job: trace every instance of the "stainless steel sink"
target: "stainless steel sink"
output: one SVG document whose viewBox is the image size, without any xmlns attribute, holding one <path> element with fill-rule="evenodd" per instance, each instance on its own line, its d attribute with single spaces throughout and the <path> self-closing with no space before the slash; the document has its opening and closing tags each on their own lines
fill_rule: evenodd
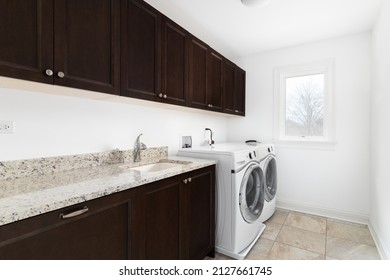
<svg viewBox="0 0 390 280">
<path fill-rule="evenodd" d="M 136 167 L 129 165 L 130 164 L 119 166 L 122 168 L 128 168 L 129 170 L 133 170 L 147 173 L 155 172 L 159 172 L 165 170 L 183 166 L 184 164 L 188 164 L 192 162 L 186 161 L 170 161 L 164 160 L 166 161 L 162 161 L 155 163 L 139 166 L 134 166 Z"/>
</svg>

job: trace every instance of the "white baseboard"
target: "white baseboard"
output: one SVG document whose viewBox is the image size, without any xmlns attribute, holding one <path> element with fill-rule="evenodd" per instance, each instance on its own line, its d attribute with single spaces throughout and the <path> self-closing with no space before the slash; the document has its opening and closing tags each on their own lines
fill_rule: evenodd
<svg viewBox="0 0 390 280">
<path fill-rule="evenodd" d="M 378 231 L 375 230 L 375 226 L 370 222 L 369 221 L 368 226 L 370 231 L 376 245 L 378 251 L 380 255 L 383 260 L 389 260 L 390 258 L 390 251 L 383 246 L 382 244 L 386 244 L 383 241 L 383 239 L 379 233 L 378 235 Z"/>
<path fill-rule="evenodd" d="M 290 201 L 282 200 L 276 200 L 276 207 L 282 209 L 301 212 L 336 219 L 357 223 L 368 225 L 369 223 L 369 219 L 368 215 L 367 215 L 345 211 L 334 209 L 325 208 L 312 205 L 299 203 Z"/>
</svg>

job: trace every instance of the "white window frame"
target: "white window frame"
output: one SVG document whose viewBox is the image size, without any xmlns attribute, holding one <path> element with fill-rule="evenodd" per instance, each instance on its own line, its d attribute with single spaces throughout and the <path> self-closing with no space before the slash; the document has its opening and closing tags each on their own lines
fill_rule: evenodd
<svg viewBox="0 0 390 280">
<path fill-rule="evenodd" d="M 304 145 L 312 144 L 316 145 L 327 144 L 335 144 L 334 108 L 333 97 L 334 87 L 333 89 L 334 59 L 329 60 L 302 65 L 282 67 L 279 67 L 274 70 L 274 142 L 282 144 L 293 144 Z M 324 74 L 324 109 L 323 132 L 323 136 L 293 136 L 285 135 L 286 105 L 286 79 L 294 77 L 315 75 L 318 74 Z"/>
</svg>

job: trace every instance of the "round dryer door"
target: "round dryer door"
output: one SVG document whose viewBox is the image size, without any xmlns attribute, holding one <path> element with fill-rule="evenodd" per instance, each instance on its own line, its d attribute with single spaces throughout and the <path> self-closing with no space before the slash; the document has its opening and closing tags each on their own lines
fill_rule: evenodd
<svg viewBox="0 0 390 280">
<path fill-rule="evenodd" d="M 271 201 L 275 197 L 277 189 L 277 170 L 275 157 L 271 156 L 269 156 L 266 161 L 264 168 L 265 172 L 265 179 L 266 183 L 265 194 L 265 198 L 267 202 Z"/>
<path fill-rule="evenodd" d="M 257 220 L 260 216 L 262 212 L 264 204 L 264 176 L 262 171 L 259 165 L 254 164 L 248 167 L 244 175 L 243 180 L 241 184 L 239 197 L 240 201 L 240 211 L 242 216 L 246 222 L 251 223 Z"/>
</svg>

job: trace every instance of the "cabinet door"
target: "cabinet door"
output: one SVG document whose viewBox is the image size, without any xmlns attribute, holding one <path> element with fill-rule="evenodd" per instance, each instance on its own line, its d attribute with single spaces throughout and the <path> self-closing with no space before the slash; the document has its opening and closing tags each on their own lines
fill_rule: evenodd
<svg viewBox="0 0 390 280">
<path fill-rule="evenodd" d="M 223 89 L 224 97 L 224 112 L 232 114 L 234 113 L 235 104 L 235 70 L 236 66 L 232 63 L 229 61 L 225 60 L 224 65 L 224 85 Z"/>
<path fill-rule="evenodd" d="M 54 47 L 55 59 L 55 84 L 109 93 L 118 94 L 120 88 L 119 82 L 120 76 L 119 71 L 120 29 L 120 0 L 55 0 L 55 43 Z"/>
<path fill-rule="evenodd" d="M 246 74 L 245 76 L 245 71 L 241 69 L 237 66 L 235 69 L 235 73 L 234 94 L 234 113 L 240 115 L 245 116 L 245 80 Z"/>
<path fill-rule="evenodd" d="M 125 259 L 138 258 L 136 236 L 133 227 L 137 220 L 134 210 L 136 202 L 136 192 L 128 191 L 104 197 L 24 220 L 0 227 L 0 259 L 71 259 L 75 260 L 82 259 Z M 70 214 L 78 214 L 73 217 L 65 218 Z"/>
<path fill-rule="evenodd" d="M 161 64 L 159 52 L 160 50 L 160 44 L 161 14 L 143 1 L 137 0 L 122 0 L 121 5 L 121 95 L 125 96 L 151 100 L 159 100 L 158 95 L 161 91 L 160 79 L 159 79 Z"/>
<path fill-rule="evenodd" d="M 211 50 L 208 57 L 207 81 L 207 95 L 208 107 L 212 110 L 218 111 L 222 111 L 222 94 L 223 72 L 223 57 L 215 51 Z"/>
<path fill-rule="evenodd" d="M 207 255 L 214 257 L 215 233 L 215 191 L 214 166 L 212 166 L 190 173 L 182 185 L 182 192 L 181 209 L 182 213 L 181 218 L 181 259 L 202 259 Z"/>
<path fill-rule="evenodd" d="M 188 83 L 189 87 L 189 106 L 202 109 L 206 109 L 208 104 L 207 101 L 207 72 L 208 50 L 208 46 L 201 41 L 195 38 L 196 37 L 191 37 L 189 41 L 189 81 Z"/>
<path fill-rule="evenodd" d="M 161 76 L 163 100 L 165 100 L 170 103 L 180 105 L 186 105 L 187 101 L 187 60 L 188 54 L 187 49 L 188 45 L 187 43 L 188 33 L 182 28 L 167 18 L 163 16 L 162 27 L 162 43 L 161 47 L 162 63 L 162 69 Z"/>
<path fill-rule="evenodd" d="M 2 0 L 0 3 L 0 75 L 46 83 L 52 83 L 53 78 L 45 74 L 46 69 L 53 70 L 53 0 Z"/>
<path fill-rule="evenodd" d="M 175 177 L 167 179 L 140 188 L 140 200 L 142 217 L 142 224 L 137 228 L 141 231 L 141 240 L 140 244 L 142 251 L 141 259 L 179 259 L 179 203 L 180 181 Z"/>
</svg>

